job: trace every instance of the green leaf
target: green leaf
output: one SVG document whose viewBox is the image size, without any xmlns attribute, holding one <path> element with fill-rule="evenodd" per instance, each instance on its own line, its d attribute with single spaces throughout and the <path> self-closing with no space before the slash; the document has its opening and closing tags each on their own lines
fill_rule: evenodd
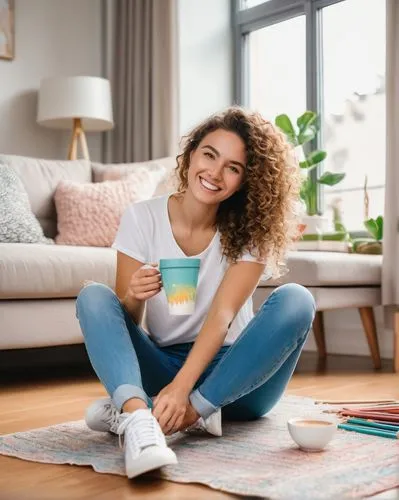
<svg viewBox="0 0 399 500">
<path fill-rule="evenodd" d="M 302 145 L 312 140 L 313 140 L 316 135 L 317 131 L 312 128 L 309 128 L 309 129 L 303 132 L 298 134 L 297 141 L 299 145 Z"/>
<path fill-rule="evenodd" d="M 327 171 L 317 180 L 318 183 L 326 185 L 332 186 L 338 183 L 345 177 L 345 173 L 339 173 L 335 174 Z"/>
<path fill-rule="evenodd" d="M 275 119 L 275 123 L 286 135 L 290 143 L 291 143 L 295 146 L 299 145 L 298 144 L 298 143 L 295 130 L 289 117 L 285 114 L 280 114 L 282 115 L 278 115 Z"/>
<path fill-rule="evenodd" d="M 371 218 L 365 221 L 364 220 L 364 225 L 368 231 L 375 240 L 378 240 L 378 232 L 379 234 L 378 226 L 376 220 L 375 220 Z"/>
<path fill-rule="evenodd" d="M 295 134 L 295 131 L 291 121 L 287 114 L 281 114 L 276 117 L 275 122 L 278 127 L 286 133 L 289 134 Z"/>
<path fill-rule="evenodd" d="M 371 218 L 365 221 L 364 220 L 364 225 L 368 231 L 373 237 L 376 241 L 381 241 L 383 237 L 383 218 L 384 217 L 380 216 L 375 219 Z"/>
<path fill-rule="evenodd" d="M 317 115 L 315 112 L 311 111 L 305 111 L 297 120 L 297 125 L 299 130 L 299 134 L 301 134 L 312 124 L 317 120 Z"/>
<path fill-rule="evenodd" d="M 298 118 L 297 122 L 299 127 L 299 132 L 297 138 L 299 144 L 304 144 L 314 139 L 320 129 L 320 117 L 316 113 L 310 112 L 305 112 L 302 116 Z M 312 116 L 309 115 L 312 114 Z"/>
<path fill-rule="evenodd" d="M 378 216 L 376 220 L 376 221 L 378 228 L 378 238 L 377 238 L 380 242 L 383 238 L 383 226 L 384 226 L 383 222 L 383 218 L 382 216 Z"/>
<path fill-rule="evenodd" d="M 309 153 L 306 158 L 306 163 L 307 161 L 308 166 L 316 165 L 322 161 L 327 157 L 327 153 L 324 151 L 319 150 L 315 150 L 315 151 Z"/>
</svg>

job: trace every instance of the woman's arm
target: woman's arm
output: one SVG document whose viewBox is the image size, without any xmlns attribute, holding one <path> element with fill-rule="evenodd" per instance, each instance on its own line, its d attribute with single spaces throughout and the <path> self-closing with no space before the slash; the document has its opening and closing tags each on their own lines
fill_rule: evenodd
<svg viewBox="0 0 399 500">
<path fill-rule="evenodd" d="M 185 363 L 172 382 L 190 392 L 199 378 L 219 350 L 223 343 L 230 325 L 241 308 L 254 291 L 266 266 L 256 262 L 239 261 L 228 268 L 222 281 L 217 291 L 206 319 L 187 358 Z"/>
<path fill-rule="evenodd" d="M 143 266 L 143 263 L 132 258 L 123 253 L 118 251 L 117 254 L 117 260 L 116 281 L 115 290 L 116 294 L 129 313 L 136 325 L 140 325 L 144 310 L 144 302 L 136 299 L 127 294 L 131 278 L 134 273 Z"/>
</svg>

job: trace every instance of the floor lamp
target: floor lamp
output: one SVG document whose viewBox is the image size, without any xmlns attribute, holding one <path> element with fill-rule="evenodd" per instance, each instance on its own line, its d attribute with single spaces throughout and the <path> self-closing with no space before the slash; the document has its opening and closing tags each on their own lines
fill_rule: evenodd
<svg viewBox="0 0 399 500">
<path fill-rule="evenodd" d="M 63 77 L 49 78 L 42 80 L 39 92 L 37 122 L 46 127 L 58 129 L 72 129 L 72 135 L 67 158 L 71 160 L 77 159 L 79 142 L 83 158 L 89 160 L 89 154 L 85 132 L 102 132 L 112 129 L 114 125 L 113 120 L 110 84 L 108 80 L 98 77 L 79 76 L 75 77 Z"/>
</svg>

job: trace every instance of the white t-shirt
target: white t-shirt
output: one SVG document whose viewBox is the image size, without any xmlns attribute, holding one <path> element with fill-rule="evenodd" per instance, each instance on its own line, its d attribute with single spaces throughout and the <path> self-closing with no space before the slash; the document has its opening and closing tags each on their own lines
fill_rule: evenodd
<svg viewBox="0 0 399 500">
<path fill-rule="evenodd" d="M 220 235 L 218 230 L 208 247 L 198 255 L 190 256 L 201 260 L 197 289 L 195 311 L 192 315 L 174 316 L 169 314 L 167 300 L 164 290 L 146 301 L 146 322 L 149 335 L 158 345 L 163 346 L 194 341 L 200 330 L 205 320 L 215 294 L 229 265 L 221 250 Z M 125 254 L 143 263 L 159 263 L 159 259 L 183 258 L 187 257 L 174 238 L 168 214 L 169 194 L 132 204 L 127 208 L 122 217 L 116 237 L 112 247 Z M 223 345 L 231 345 L 253 317 L 252 297 L 250 297 L 239 311 L 231 325 Z M 257 261 L 249 253 L 244 255 L 238 260 Z"/>
</svg>

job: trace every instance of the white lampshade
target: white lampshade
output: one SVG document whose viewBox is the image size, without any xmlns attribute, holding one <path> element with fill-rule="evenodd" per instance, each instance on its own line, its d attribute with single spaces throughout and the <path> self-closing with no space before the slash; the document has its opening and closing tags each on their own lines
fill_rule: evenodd
<svg viewBox="0 0 399 500">
<path fill-rule="evenodd" d="M 84 131 L 104 131 L 112 129 L 114 125 L 113 118 L 110 84 L 108 80 L 100 77 L 79 76 L 75 77 L 61 77 L 49 78 L 42 80 L 39 92 L 37 123 L 50 128 L 71 129 L 75 118 L 81 118 Z"/>
</svg>

